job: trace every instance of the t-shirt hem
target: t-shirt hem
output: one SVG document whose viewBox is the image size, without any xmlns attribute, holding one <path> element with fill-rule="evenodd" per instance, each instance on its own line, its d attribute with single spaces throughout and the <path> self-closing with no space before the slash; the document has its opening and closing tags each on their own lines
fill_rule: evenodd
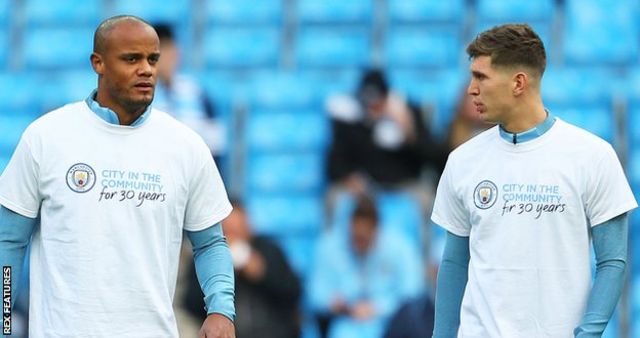
<svg viewBox="0 0 640 338">
<path fill-rule="evenodd" d="M 601 216 L 591 221 L 591 227 L 593 227 L 601 224 L 614 218 L 615 217 L 620 215 L 626 212 L 628 212 L 638 207 L 637 203 L 633 202 L 628 202 L 630 203 L 624 204 L 620 207 Z"/>
<path fill-rule="evenodd" d="M 468 237 L 470 236 L 470 232 L 463 230 L 458 227 L 453 226 L 447 222 L 443 220 L 435 214 L 432 214 L 431 219 L 434 223 L 446 230 L 454 234 L 455 235 L 462 237 Z"/>
<path fill-rule="evenodd" d="M 12 202 L 8 199 L 2 196 L 0 196 L 0 204 L 6 208 L 16 213 L 29 218 L 35 218 L 38 216 L 38 212 L 36 210 L 35 212 L 28 209 L 20 206 Z"/>
<path fill-rule="evenodd" d="M 230 214 L 232 210 L 232 206 L 228 203 L 225 208 L 221 211 L 202 221 L 194 224 L 190 225 L 185 224 L 184 230 L 189 231 L 200 231 L 205 229 L 218 223 L 224 219 Z"/>
</svg>

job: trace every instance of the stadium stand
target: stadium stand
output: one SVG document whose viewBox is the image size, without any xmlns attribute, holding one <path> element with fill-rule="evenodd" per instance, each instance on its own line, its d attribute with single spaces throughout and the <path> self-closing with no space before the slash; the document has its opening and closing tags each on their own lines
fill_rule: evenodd
<svg viewBox="0 0 640 338">
<path fill-rule="evenodd" d="M 175 25 L 180 48 L 186 52 L 180 66 L 200 79 L 227 127 L 226 141 L 233 155 L 228 186 L 242 195 L 258 232 L 276 237 L 302 279 L 306 276 L 316 240 L 323 229 L 339 221 L 325 217 L 324 153 L 331 133 L 324 107 L 324 100 L 330 93 L 350 91 L 364 67 L 379 66 L 389 74 L 392 86 L 430 111 L 428 118 L 435 134 L 444 137 L 461 92 L 466 88 L 468 74 L 464 48 L 478 31 L 505 22 L 528 22 L 541 34 L 550 58 L 544 81 L 542 96 L 551 113 L 591 131 L 613 143 L 619 153 L 636 195 L 640 199 L 640 119 L 639 2 L 635 0 L 546 0 L 518 2 L 497 0 L 373 0 L 175 0 L 161 3 L 151 0 L 59 0 L 0 0 L 0 99 L 0 173 L 6 165 L 23 131 L 37 116 L 71 101 L 84 99 L 95 86 L 96 78 L 89 65 L 93 28 L 105 17 L 125 13 L 138 15 L 151 22 L 165 21 Z M 637 212 L 631 217 L 631 270 L 628 291 L 604 337 L 640 337 L 640 217 Z M 423 230 L 412 203 L 403 196 L 380 196 L 383 222 L 402 219 L 403 229 L 412 234 Z M 313 324 L 305 325 L 304 338 L 318 337 Z M 338 214 L 344 219 L 349 213 L 347 202 Z"/>
</svg>

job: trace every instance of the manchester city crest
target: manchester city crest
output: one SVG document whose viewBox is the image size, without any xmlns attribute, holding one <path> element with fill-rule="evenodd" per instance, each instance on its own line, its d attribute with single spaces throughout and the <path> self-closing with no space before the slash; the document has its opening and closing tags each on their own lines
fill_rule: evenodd
<svg viewBox="0 0 640 338">
<path fill-rule="evenodd" d="M 496 202 L 498 193 L 497 186 L 492 182 L 488 180 L 484 180 L 477 185 L 474 191 L 474 201 L 476 206 L 480 209 L 487 209 L 493 206 Z"/>
<path fill-rule="evenodd" d="M 87 192 L 92 189 L 95 184 L 96 180 L 96 176 L 95 172 L 92 167 L 86 164 L 82 163 L 77 163 L 70 167 L 66 175 L 66 180 L 67 184 L 72 191 L 79 193 L 83 193 Z"/>
</svg>

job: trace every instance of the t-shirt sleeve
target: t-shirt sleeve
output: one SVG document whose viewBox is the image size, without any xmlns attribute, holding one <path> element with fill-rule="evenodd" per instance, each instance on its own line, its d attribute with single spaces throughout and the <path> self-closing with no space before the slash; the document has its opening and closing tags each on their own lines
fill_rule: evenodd
<svg viewBox="0 0 640 338">
<path fill-rule="evenodd" d="M 453 185 L 454 180 L 453 175 L 453 171 L 455 167 L 451 158 L 449 158 L 439 182 L 431 218 L 433 222 L 437 224 L 455 235 L 467 237 L 470 235 L 471 228 L 467 211 L 465 210 L 463 201 L 455 189 Z"/>
<path fill-rule="evenodd" d="M 29 137 L 27 132 L 25 132 L 13 154 L 11 159 L 4 171 L 0 177 L 0 204 L 16 213 L 29 218 L 36 218 L 40 208 L 41 198 L 38 181 L 39 179 L 39 167 L 37 149 L 33 149 L 32 142 Z"/>
<path fill-rule="evenodd" d="M 591 226 L 596 226 L 621 214 L 629 211 L 637 207 L 637 204 L 617 156 L 612 147 L 608 146 L 599 160 L 595 165 L 591 167 L 587 178 L 584 202 L 586 214 L 590 222 Z"/>
<path fill-rule="evenodd" d="M 232 209 L 231 205 L 228 199 L 226 191 L 219 172 L 207 147 L 202 142 L 202 146 L 198 149 L 197 156 L 201 159 L 197 163 L 195 173 L 191 178 L 189 189 L 189 195 L 186 208 L 185 215 L 184 229 L 190 231 L 199 231 L 219 222 L 228 216 Z"/>
</svg>

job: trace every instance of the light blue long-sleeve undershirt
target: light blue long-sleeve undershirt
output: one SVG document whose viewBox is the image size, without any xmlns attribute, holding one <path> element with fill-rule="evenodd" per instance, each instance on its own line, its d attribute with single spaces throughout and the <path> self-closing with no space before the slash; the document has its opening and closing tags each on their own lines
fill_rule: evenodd
<svg viewBox="0 0 640 338">
<path fill-rule="evenodd" d="M 595 279 L 587 302 L 587 306 L 579 326 L 574 331 L 575 338 L 592 338 L 601 337 L 611 317 L 622 292 L 627 255 L 628 217 L 625 213 L 592 228 L 592 235 L 596 261 Z M 449 338 L 456 337 L 460 321 L 460 314 L 461 304 L 468 277 L 468 266 L 470 258 L 469 237 L 461 237 L 448 232 L 442 261 L 438 275 L 436 295 L 436 305 L 435 322 L 433 338 Z"/>
<path fill-rule="evenodd" d="M 234 321 L 235 316 L 234 303 L 234 283 L 233 268 L 227 244 L 223 234 L 221 225 L 219 223 L 200 231 L 184 231 L 192 244 L 194 260 L 197 274 L 200 285 L 204 294 L 207 313 L 219 313 Z M 27 246 L 36 226 L 36 219 L 29 218 L 18 214 L 0 205 L 0 266 L 11 266 L 12 308 L 15 302 L 15 297 L 18 293 L 18 280 L 21 274 Z"/>
</svg>

